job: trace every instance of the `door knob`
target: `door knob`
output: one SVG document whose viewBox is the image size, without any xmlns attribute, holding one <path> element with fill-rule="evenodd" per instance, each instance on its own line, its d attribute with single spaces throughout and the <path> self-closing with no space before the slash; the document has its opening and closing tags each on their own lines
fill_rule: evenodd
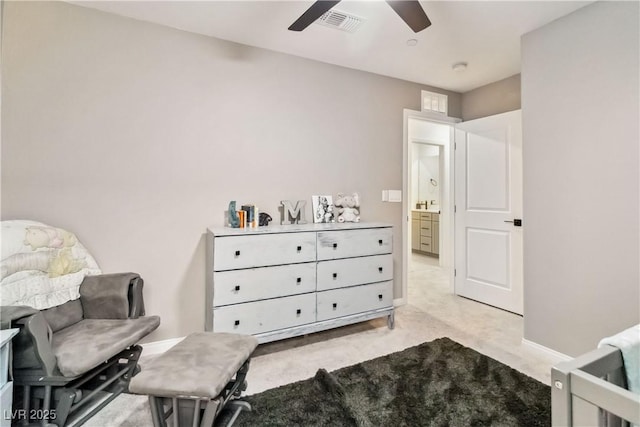
<svg viewBox="0 0 640 427">
<path fill-rule="evenodd" d="M 513 225 L 517 227 L 521 227 L 522 225 L 522 219 L 516 219 L 512 220 L 506 220 L 503 222 L 508 223 L 513 223 Z"/>
</svg>

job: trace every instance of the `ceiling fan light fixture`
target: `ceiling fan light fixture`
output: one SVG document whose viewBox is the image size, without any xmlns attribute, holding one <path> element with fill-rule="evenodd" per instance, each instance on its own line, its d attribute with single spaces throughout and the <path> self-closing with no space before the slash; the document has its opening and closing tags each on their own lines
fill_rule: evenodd
<svg viewBox="0 0 640 427">
<path fill-rule="evenodd" d="M 466 62 L 460 62 L 453 64 L 452 69 L 455 72 L 462 72 L 466 70 L 468 65 Z"/>
<path fill-rule="evenodd" d="M 430 21 L 422 7 L 419 0 L 386 0 L 387 3 L 412 30 L 416 33 L 432 25 Z M 292 25 L 287 28 L 292 31 L 302 31 L 332 9 L 332 8 L 342 0 L 316 0 Z"/>
</svg>

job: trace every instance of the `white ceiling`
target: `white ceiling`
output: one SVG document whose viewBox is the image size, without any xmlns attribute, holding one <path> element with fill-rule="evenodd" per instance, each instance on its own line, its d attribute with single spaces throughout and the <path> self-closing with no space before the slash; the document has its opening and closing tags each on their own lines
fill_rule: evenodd
<svg viewBox="0 0 640 427">
<path fill-rule="evenodd" d="M 302 32 L 294 32 L 286 29 L 314 2 L 310 0 L 288 1 L 143 1 L 72 1 L 72 3 L 188 31 L 329 63 L 438 87 L 462 93 L 483 85 L 520 73 L 520 36 L 590 3 L 589 1 L 420 1 L 433 24 L 416 35 L 384 1 L 344 0 L 333 8 L 367 19 L 365 23 L 353 34 L 313 24 Z M 452 65 L 460 61 L 469 63 L 465 72 L 453 72 Z M 415 39 L 419 42 L 413 47 L 407 46 L 408 39 Z"/>
</svg>

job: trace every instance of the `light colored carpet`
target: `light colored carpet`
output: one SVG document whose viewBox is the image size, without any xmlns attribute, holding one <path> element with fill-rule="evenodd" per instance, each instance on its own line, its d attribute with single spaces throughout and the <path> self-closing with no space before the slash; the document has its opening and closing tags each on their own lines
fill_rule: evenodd
<svg viewBox="0 0 640 427">
<path fill-rule="evenodd" d="M 153 427 L 152 419 L 147 397 L 143 396 L 127 394 L 121 394 L 97 414 L 86 422 L 83 426 L 90 427 Z"/>
</svg>

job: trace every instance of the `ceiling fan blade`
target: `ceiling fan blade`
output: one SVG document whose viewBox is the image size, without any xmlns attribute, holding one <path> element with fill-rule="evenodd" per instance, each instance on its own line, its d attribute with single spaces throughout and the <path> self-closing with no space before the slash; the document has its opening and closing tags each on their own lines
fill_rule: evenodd
<svg viewBox="0 0 640 427">
<path fill-rule="evenodd" d="M 292 31 L 302 31 L 328 11 L 335 5 L 341 1 L 339 0 L 318 0 L 294 22 L 288 29 Z"/>
<path fill-rule="evenodd" d="M 405 21 L 405 23 L 416 33 L 430 26 L 431 23 L 418 0 L 413 1 L 409 0 L 386 0 L 390 7 Z"/>
</svg>

